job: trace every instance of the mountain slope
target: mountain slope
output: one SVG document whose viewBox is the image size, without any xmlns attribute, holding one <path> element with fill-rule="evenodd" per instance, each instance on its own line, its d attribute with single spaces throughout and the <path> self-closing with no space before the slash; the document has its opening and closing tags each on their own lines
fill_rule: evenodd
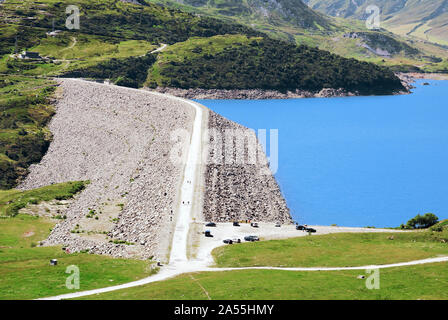
<svg viewBox="0 0 448 320">
<path fill-rule="evenodd" d="M 201 9 L 206 12 L 229 17 L 236 17 L 245 22 L 267 23 L 278 26 L 291 25 L 297 27 L 308 29 L 328 29 L 332 27 L 332 21 L 323 15 L 310 9 L 300 0 L 176 0 L 168 0 L 173 3 L 176 2 L 185 5 L 193 6 L 197 9 Z"/>
<path fill-rule="evenodd" d="M 325 16 L 309 8 L 300 0 L 280 0 L 276 1 L 266 0 L 246 0 L 242 1 L 228 0 L 145 0 L 150 2 L 178 8 L 190 12 L 214 17 L 244 24 L 275 38 L 319 48 L 346 57 L 371 62 L 385 66 L 393 66 L 396 70 L 405 71 L 442 71 L 448 69 L 448 51 L 441 47 L 428 42 L 391 33 L 384 29 L 374 31 L 368 30 L 363 22 L 335 17 Z M 341 6 L 344 0 L 330 2 L 336 7 Z M 354 33 L 363 33 L 363 37 L 353 37 Z M 353 5 L 354 1 L 348 3 Z"/>
<path fill-rule="evenodd" d="M 378 0 L 373 3 L 367 0 L 304 0 L 310 7 L 323 13 L 338 17 L 359 19 L 364 20 L 370 15 L 366 13 L 366 7 L 372 4 L 376 5 L 381 9 L 382 15 L 381 19 L 385 27 L 392 31 L 402 35 L 412 35 L 430 41 L 437 42 L 443 44 L 448 44 L 448 0 L 433 0 L 429 1 L 413 0 Z"/>
<path fill-rule="evenodd" d="M 34 63 L 25 62 L 6 56 L 4 65 L 0 64 L 0 72 L 33 75 L 57 75 L 66 74 L 99 78 L 111 78 L 116 82 L 136 87 L 141 85 L 155 59 L 151 57 L 143 59 L 150 46 L 162 42 L 170 44 L 181 43 L 185 44 L 189 38 L 198 37 L 206 42 L 209 38 L 209 50 L 217 49 L 198 60 L 194 52 L 188 52 L 184 61 L 173 61 L 178 53 L 167 57 L 162 53 L 168 67 L 183 63 L 182 68 L 163 68 L 164 75 L 170 79 L 169 84 L 175 87 L 202 88 L 213 83 L 213 88 L 244 89 L 248 88 L 282 90 L 319 90 L 323 88 L 344 89 L 372 94 L 390 94 L 404 89 L 397 78 L 386 69 L 330 55 L 326 52 L 288 44 L 282 41 L 246 40 L 255 37 L 262 39 L 265 35 L 246 26 L 181 11 L 140 0 L 138 4 L 120 0 L 84 0 L 79 4 L 81 27 L 79 31 L 65 31 L 55 38 L 44 35 L 53 23 L 64 31 L 65 16 L 65 5 L 71 4 L 68 0 L 57 2 L 47 0 L 37 3 L 26 0 L 20 5 L 7 2 L 3 4 L 5 20 L 11 23 L 2 27 L 8 29 L 15 24 L 17 30 L 0 40 L 9 45 L 16 35 L 23 39 L 19 43 L 23 50 L 27 47 L 55 58 L 56 63 L 41 61 Z M 271 1 L 276 16 L 299 18 L 302 11 L 318 17 L 299 0 L 289 1 Z M 213 63 L 221 60 L 228 53 L 227 49 L 232 49 L 229 67 L 236 70 L 227 70 L 213 67 Z M 303 79 L 310 79 L 308 84 L 304 81 L 286 81 L 289 74 L 295 74 L 298 69 Z M 248 9 L 249 4 L 256 6 L 258 11 L 250 11 L 258 15 L 262 1 L 250 1 L 237 8 Z M 214 4 L 229 9 L 233 1 L 225 0 Z M 193 72 L 205 66 L 214 70 L 201 75 Z M 102 49 L 118 43 L 118 47 L 113 48 L 105 57 Z M 227 35 L 225 47 L 221 46 L 218 35 Z M 300 4 L 293 12 L 282 7 L 287 5 Z M 370 71 L 364 75 L 353 73 L 349 69 Z M 136 58 L 136 48 L 129 49 L 130 45 L 143 48 Z M 172 46 L 183 54 L 185 46 Z M 255 50 L 253 57 L 246 55 Z M 279 73 L 281 69 L 281 79 L 276 79 Z M 246 78 L 247 74 L 257 75 Z M 271 49 L 277 47 L 278 53 Z M 73 53 L 67 58 L 67 52 Z M 181 85 L 178 79 L 184 79 Z M 95 54 L 86 55 L 90 51 Z M 316 70 L 323 71 L 319 75 Z"/>
<path fill-rule="evenodd" d="M 302 90 L 317 92 L 325 88 L 336 88 L 365 95 L 374 94 L 389 94 L 403 90 L 401 83 L 391 71 L 373 64 L 345 58 L 320 50 L 306 46 L 298 46 L 273 39 L 258 37 L 249 37 L 237 35 L 227 35 L 208 38 L 192 38 L 187 41 L 173 45 L 161 53 L 149 73 L 148 84 L 153 87 L 176 87 L 186 89 L 194 88 L 213 89 L 254 89 L 275 90 L 283 92 L 289 91 Z"/>
</svg>

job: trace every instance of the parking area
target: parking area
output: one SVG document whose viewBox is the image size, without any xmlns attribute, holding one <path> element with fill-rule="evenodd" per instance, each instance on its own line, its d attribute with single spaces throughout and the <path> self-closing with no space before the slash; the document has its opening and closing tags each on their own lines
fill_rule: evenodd
<svg viewBox="0 0 448 320">
<path fill-rule="evenodd" d="M 246 242 L 243 238 L 251 235 L 260 237 L 260 241 L 278 239 L 294 238 L 308 235 L 306 231 L 296 230 L 296 225 L 282 225 L 277 228 L 275 223 L 258 223 L 258 228 L 254 228 L 248 223 L 240 223 L 240 227 L 233 226 L 233 223 L 216 223 L 216 227 L 210 227 L 206 226 L 207 222 L 194 222 L 192 230 L 193 247 L 191 253 L 191 258 L 212 264 L 213 260 L 210 252 L 215 248 L 220 246 L 227 245 L 222 240 L 229 239 L 241 239 L 242 243 Z M 354 233 L 377 232 L 389 232 L 392 230 L 382 229 L 361 228 L 330 226 L 307 226 L 317 231 L 311 236 L 333 233 Z M 205 237 L 205 231 L 210 230 L 211 237 Z"/>
</svg>

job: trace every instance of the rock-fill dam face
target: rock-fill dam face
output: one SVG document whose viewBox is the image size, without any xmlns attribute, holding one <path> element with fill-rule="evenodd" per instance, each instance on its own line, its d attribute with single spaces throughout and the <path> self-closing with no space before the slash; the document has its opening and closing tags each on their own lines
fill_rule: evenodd
<svg viewBox="0 0 448 320">
<path fill-rule="evenodd" d="M 292 223 L 290 212 L 278 185 L 269 168 L 265 154 L 257 140 L 255 132 L 223 117 L 209 110 L 208 123 L 208 160 L 205 169 L 205 183 L 206 189 L 204 197 L 204 204 L 203 215 L 207 221 L 229 222 L 247 220 L 269 222 Z"/>
<path fill-rule="evenodd" d="M 57 102 L 56 113 L 49 126 L 54 138 L 47 153 L 39 164 L 30 167 L 30 173 L 19 188 L 28 189 L 69 181 L 90 180 L 90 185 L 66 207 L 61 207 L 60 215 L 67 216 L 56 225 L 43 245 L 62 245 L 72 252 L 87 250 L 92 253 L 123 257 L 147 259 L 152 257 L 167 261 L 178 210 L 181 202 L 180 189 L 183 182 L 184 164 L 171 161 L 170 156 L 174 147 L 183 143 L 186 151 L 190 140 L 187 136 L 183 142 L 173 139 L 173 133 L 180 130 L 191 136 L 195 113 L 194 108 L 186 103 L 161 94 L 76 80 L 60 80 L 62 93 Z M 230 128 L 241 130 L 245 128 L 204 108 L 204 123 L 203 138 L 208 162 L 203 167 L 201 180 L 205 190 L 201 194 L 202 204 L 196 206 L 201 213 L 197 215 L 205 220 L 218 221 L 249 220 L 289 223 L 291 219 L 286 203 L 265 161 L 254 164 L 220 164 L 219 160 L 228 160 L 225 155 L 215 151 L 214 144 L 220 139 L 213 139 Z M 265 156 L 253 135 L 247 142 L 247 149 L 255 150 Z M 239 150 L 229 151 L 240 159 Z M 235 148 L 227 143 L 226 148 Z"/>
<path fill-rule="evenodd" d="M 68 218 L 57 224 L 44 244 L 49 245 L 63 244 L 72 252 L 89 249 L 91 253 L 107 254 L 113 256 L 147 258 L 154 256 L 163 260 L 171 241 L 170 234 L 174 225 L 183 167 L 172 163 L 169 159 L 172 145 L 171 132 L 181 129 L 191 133 L 195 111 L 181 103 L 160 95 L 154 95 L 144 91 L 75 80 L 61 80 L 62 95 L 56 104 L 56 113 L 49 126 L 54 138 L 41 163 L 30 168 L 30 173 L 20 188 L 29 189 L 69 181 L 90 180 L 90 184 L 62 214 Z"/>
</svg>

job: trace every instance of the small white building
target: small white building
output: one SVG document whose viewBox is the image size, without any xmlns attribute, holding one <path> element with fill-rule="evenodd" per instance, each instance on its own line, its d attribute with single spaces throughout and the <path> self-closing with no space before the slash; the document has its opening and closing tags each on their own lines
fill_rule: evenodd
<svg viewBox="0 0 448 320">
<path fill-rule="evenodd" d="M 51 36 L 54 37 L 61 33 L 63 31 L 61 30 L 53 30 L 55 31 L 47 32 L 46 34 L 47 36 Z"/>
<path fill-rule="evenodd" d="M 40 56 L 38 52 L 23 51 L 18 57 L 21 59 L 28 59 L 37 60 L 41 60 L 44 59 Z"/>
</svg>

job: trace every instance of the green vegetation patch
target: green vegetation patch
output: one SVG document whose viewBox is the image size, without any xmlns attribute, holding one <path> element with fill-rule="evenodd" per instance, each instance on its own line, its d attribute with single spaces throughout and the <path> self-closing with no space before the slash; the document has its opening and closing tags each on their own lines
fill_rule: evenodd
<svg viewBox="0 0 448 320">
<path fill-rule="evenodd" d="M 0 76 L 0 189 L 6 189 L 14 187 L 17 183 L 18 179 L 26 174 L 28 166 L 32 163 L 39 162 L 47 150 L 51 139 L 51 133 L 45 128 L 54 113 L 54 109 L 51 103 L 50 99 L 55 89 L 55 83 L 49 80 L 37 78 L 18 76 Z"/>
<path fill-rule="evenodd" d="M 132 57 L 124 59 L 116 59 L 114 58 L 110 60 L 88 68 L 66 73 L 65 77 L 77 77 L 99 79 L 109 79 L 114 83 L 118 85 L 134 88 L 142 87 L 146 80 L 149 68 L 151 67 L 156 60 L 155 55 L 151 54 L 140 57 Z"/>
<path fill-rule="evenodd" d="M 387 264 L 403 262 L 428 258 L 440 255 L 448 255 L 448 229 L 443 232 L 434 232 L 430 231 L 395 233 L 347 233 L 311 236 L 282 240 L 263 241 L 258 243 L 246 243 L 216 248 L 212 253 L 218 267 L 276 266 L 289 267 L 340 267 Z"/>
<path fill-rule="evenodd" d="M 0 218 L 0 299 L 33 299 L 114 285 L 129 282 L 149 276 L 157 271 L 150 267 L 152 262 L 126 259 L 117 259 L 85 253 L 67 254 L 59 247 L 39 247 L 39 241 L 46 239 L 57 220 L 52 219 L 20 214 L 10 218 Z M 47 187 L 23 193 L 14 190 L 0 191 L 0 209 L 3 213 L 8 207 L 9 201 L 16 201 L 18 196 L 20 201 L 47 200 L 51 198 L 65 198 L 81 186 L 78 182 L 64 185 Z M 80 290 L 71 290 L 66 288 L 66 279 L 70 274 L 66 274 L 66 268 L 72 265 L 78 266 L 80 273 Z M 58 259 L 58 266 L 50 266 L 50 259 Z"/>
<path fill-rule="evenodd" d="M 17 215 L 20 209 L 24 208 L 29 204 L 37 204 L 43 201 L 58 200 L 64 200 L 72 198 L 76 194 L 84 189 L 87 182 L 80 181 L 78 182 L 70 182 L 52 185 L 36 189 L 24 191 L 14 189 L 8 190 L 0 191 L 0 216 L 6 216 L 13 217 Z"/>
<path fill-rule="evenodd" d="M 181 275 L 175 278 L 142 286 L 101 294 L 84 297 L 83 300 L 94 299 L 128 300 L 132 299 L 145 300 L 205 300 L 209 299 L 218 300 L 322 300 L 326 299 L 361 300 L 383 300 L 387 299 L 396 300 L 407 299 L 412 300 L 429 299 L 448 299 L 448 293 L 448 263 L 440 263 L 409 267 L 386 269 L 380 269 L 380 289 L 369 290 L 366 286 L 366 279 L 357 279 L 358 274 L 368 276 L 363 270 L 357 271 L 305 272 L 262 270 L 248 270 L 224 272 L 205 272 Z"/>
<path fill-rule="evenodd" d="M 298 89 L 315 92 L 325 88 L 340 88 L 353 92 L 357 91 L 362 94 L 389 94 L 404 89 L 399 79 L 389 70 L 370 63 L 360 62 L 354 59 L 347 59 L 330 53 L 306 46 L 300 46 L 268 38 L 237 36 L 218 36 L 206 39 L 202 38 L 193 38 L 185 42 L 176 44 L 159 54 L 160 58 L 152 68 L 148 81 L 148 86 L 215 89 L 269 89 L 283 91 L 294 91 Z"/>
<path fill-rule="evenodd" d="M 184 12 L 165 6 L 152 4 L 145 1 L 139 1 L 145 5 L 136 5 L 117 0 L 78 0 L 76 4 L 80 10 L 80 28 L 79 32 L 92 35 L 131 40 L 143 40 L 153 43 L 173 43 L 186 40 L 192 36 L 206 37 L 221 34 L 247 34 L 251 35 L 260 34 L 242 25 L 228 23 L 212 18 Z M 66 30 L 65 25 L 68 16 L 65 11 L 67 6 L 75 4 L 68 0 L 57 1 L 45 0 L 38 2 L 27 0 L 22 0 L 19 10 L 18 4 L 5 2 L 2 6 L 3 21 L 9 32 L 0 38 L 0 43 L 5 42 L 7 53 L 10 53 L 14 46 L 16 34 L 21 40 L 20 45 L 30 47 L 33 37 L 25 37 L 29 29 L 41 30 L 41 37 L 45 37 L 45 31 L 51 31 L 54 24 L 55 29 Z M 78 34 L 75 29 L 72 34 Z"/>
</svg>

